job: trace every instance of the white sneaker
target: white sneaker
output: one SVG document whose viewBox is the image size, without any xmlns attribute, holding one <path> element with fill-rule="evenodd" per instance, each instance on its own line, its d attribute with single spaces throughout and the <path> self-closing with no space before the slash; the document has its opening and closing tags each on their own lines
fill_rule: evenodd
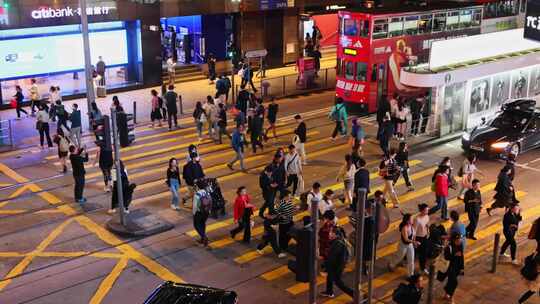
<svg viewBox="0 0 540 304">
<path fill-rule="evenodd" d="M 258 250 L 256 250 L 259 255 L 264 255 L 264 251 L 262 250 L 256 249 Z"/>
<path fill-rule="evenodd" d="M 278 253 L 278 258 L 286 258 L 287 256 L 287 254 L 285 253 L 280 253 L 279 255 Z"/>
<path fill-rule="evenodd" d="M 514 259 L 514 261 L 513 259 L 511 263 L 514 265 L 520 265 L 519 261 L 516 259 Z"/>
<path fill-rule="evenodd" d="M 181 209 L 177 206 L 171 204 L 171 209 L 175 210 L 179 210 Z"/>
<path fill-rule="evenodd" d="M 128 209 L 124 209 L 124 213 L 127 214 L 131 213 L 130 212 Z"/>
<path fill-rule="evenodd" d="M 511 256 L 509 254 L 505 253 L 504 254 L 500 254 L 500 256 L 498 257 L 504 258 L 508 258 Z"/>
<path fill-rule="evenodd" d="M 105 186 L 103 190 L 106 192 L 110 192 L 111 190 L 109 186 Z"/>
<path fill-rule="evenodd" d="M 116 209 L 110 209 L 106 212 L 108 212 L 108 214 L 112 214 L 116 213 Z"/>
</svg>

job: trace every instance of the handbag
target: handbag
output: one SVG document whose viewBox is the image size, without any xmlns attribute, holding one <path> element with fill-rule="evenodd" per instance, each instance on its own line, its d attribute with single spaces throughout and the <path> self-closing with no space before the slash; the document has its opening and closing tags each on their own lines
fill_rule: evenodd
<svg viewBox="0 0 540 304">
<path fill-rule="evenodd" d="M 298 135 L 294 135 L 292 139 L 292 144 L 296 146 L 299 142 L 300 144 L 300 139 Z"/>
<path fill-rule="evenodd" d="M 36 130 L 41 130 L 43 126 L 43 122 L 38 120 L 37 122 L 36 120 Z"/>
<path fill-rule="evenodd" d="M 10 102 L 10 107 L 14 109 L 17 108 L 17 100 L 15 99 L 11 99 Z"/>
</svg>

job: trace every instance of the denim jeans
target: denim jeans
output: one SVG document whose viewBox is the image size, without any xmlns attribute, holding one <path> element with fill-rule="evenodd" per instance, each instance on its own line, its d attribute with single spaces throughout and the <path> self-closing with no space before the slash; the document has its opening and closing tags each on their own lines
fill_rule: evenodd
<svg viewBox="0 0 540 304">
<path fill-rule="evenodd" d="M 244 164 L 244 157 L 243 153 L 241 149 L 235 151 L 235 156 L 229 163 L 231 166 L 238 161 L 240 162 L 240 167 L 243 171 L 245 169 Z"/>
<path fill-rule="evenodd" d="M 171 204 L 174 206 L 178 207 L 179 205 L 179 190 L 180 184 L 178 179 L 171 178 L 170 181 L 170 186 L 169 186 L 172 196 L 172 200 Z"/>
<path fill-rule="evenodd" d="M 202 138 L 203 128 L 203 123 L 199 121 L 196 121 L 196 125 L 197 133 L 199 138 Z"/>
<path fill-rule="evenodd" d="M 429 214 L 433 214 L 435 213 L 439 210 L 441 210 L 441 217 L 442 219 L 446 219 L 448 218 L 448 214 L 447 207 L 448 197 L 441 196 L 437 195 L 436 198 L 436 206 L 430 209 Z"/>
</svg>

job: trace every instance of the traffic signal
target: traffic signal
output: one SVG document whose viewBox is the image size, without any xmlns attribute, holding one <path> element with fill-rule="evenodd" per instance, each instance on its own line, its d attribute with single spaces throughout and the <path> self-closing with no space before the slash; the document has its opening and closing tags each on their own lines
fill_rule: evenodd
<svg viewBox="0 0 540 304">
<path fill-rule="evenodd" d="M 125 147 L 129 146 L 135 139 L 134 131 L 135 127 L 132 121 L 134 117 L 133 114 L 127 114 L 123 112 L 117 112 L 117 123 L 119 136 L 120 146 Z"/>
<path fill-rule="evenodd" d="M 109 116 L 105 115 L 104 115 L 101 120 L 96 120 L 97 126 L 95 130 L 96 142 L 97 146 L 102 146 L 108 151 L 112 151 L 110 121 Z"/>
<path fill-rule="evenodd" d="M 288 268 L 296 274 L 296 281 L 301 282 L 309 282 L 311 273 L 314 272 L 313 265 L 312 253 L 315 247 L 312 241 L 312 237 L 313 229 L 310 227 L 305 227 L 295 231 L 296 233 L 292 234 L 296 242 L 296 260 L 290 260 L 288 263 Z"/>
</svg>

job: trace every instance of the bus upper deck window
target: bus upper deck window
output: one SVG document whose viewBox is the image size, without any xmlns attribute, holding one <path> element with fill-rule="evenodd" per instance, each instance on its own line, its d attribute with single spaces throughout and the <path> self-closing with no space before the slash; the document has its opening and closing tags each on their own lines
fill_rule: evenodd
<svg viewBox="0 0 540 304">
<path fill-rule="evenodd" d="M 446 21 L 446 28 L 450 30 L 457 29 L 459 26 L 459 11 L 451 11 L 453 12 L 449 12 Z"/>
<path fill-rule="evenodd" d="M 358 25 L 356 20 L 352 19 L 345 19 L 344 22 L 344 26 L 343 33 L 348 36 L 357 36 L 359 31 L 358 30 Z"/>
<path fill-rule="evenodd" d="M 357 64 L 356 75 L 356 80 L 359 81 L 367 81 L 367 63 L 362 62 L 358 62 Z"/>
<path fill-rule="evenodd" d="M 404 30 L 405 34 L 410 35 L 416 35 L 418 32 L 418 26 L 419 16 L 407 16 L 406 18 L 405 16 L 404 26 Z"/>
<path fill-rule="evenodd" d="M 418 31 L 420 34 L 429 33 L 431 32 L 432 26 L 432 15 L 422 15 L 420 18 L 418 25 Z"/>
<path fill-rule="evenodd" d="M 435 15 L 433 27 L 433 32 L 440 32 L 445 30 L 446 28 L 446 13 L 439 13 Z"/>
<path fill-rule="evenodd" d="M 388 36 L 388 24 L 386 19 L 383 19 L 379 20 L 375 20 L 374 23 L 373 32 L 373 36 L 372 34 L 373 39 L 380 39 L 387 38 Z"/>
<path fill-rule="evenodd" d="M 389 30 L 389 37 L 394 37 L 403 35 L 403 18 L 401 17 L 397 18 L 391 18 L 388 28 Z"/>
<path fill-rule="evenodd" d="M 354 80 L 354 62 L 346 61 L 345 64 L 345 78 L 348 80 Z"/>
</svg>

